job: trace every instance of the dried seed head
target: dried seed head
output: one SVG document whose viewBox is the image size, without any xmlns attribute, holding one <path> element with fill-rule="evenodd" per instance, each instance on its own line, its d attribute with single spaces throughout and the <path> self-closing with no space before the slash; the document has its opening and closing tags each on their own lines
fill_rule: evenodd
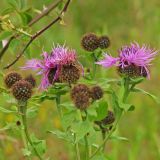
<svg viewBox="0 0 160 160">
<path fill-rule="evenodd" d="M 9 73 L 5 76 L 4 81 L 7 87 L 10 88 L 14 85 L 12 84 L 14 84 L 18 81 L 22 79 L 21 75 L 19 73 L 15 72 L 11 72 Z"/>
<path fill-rule="evenodd" d="M 36 85 L 36 81 L 32 74 L 28 75 L 25 79 L 25 81 L 29 82 L 32 86 L 34 88 Z"/>
<path fill-rule="evenodd" d="M 99 37 L 99 46 L 101 49 L 105 49 L 109 47 L 110 45 L 110 41 L 108 37 L 106 36 L 103 36 Z"/>
<path fill-rule="evenodd" d="M 147 77 L 147 73 L 145 69 L 146 68 L 139 67 L 141 66 L 136 66 L 132 64 L 128 66 L 123 68 L 121 67 L 118 68 L 118 72 L 121 76 L 125 76 L 131 78 L 143 77 Z"/>
<path fill-rule="evenodd" d="M 90 91 L 89 87 L 84 84 L 80 84 L 76 85 L 72 90 L 71 93 L 71 97 L 76 107 L 81 110 L 85 110 L 90 104 Z"/>
<path fill-rule="evenodd" d="M 63 65 L 60 71 L 59 78 L 61 82 L 66 83 L 73 84 L 71 83 L 76 83 L 79 79 L 81 75 L 81 69 L 79 65 L 77 64 L 66 64 L 68 65 Z"/>
<path fill-rule="evenodd" d="M 21 80 L 17 82 L 12 86 L 12 93 L 15 98 L 20 101 L 27 101 L 30 97 L 31 99 L 32 91 L 32 85 L 28 82 L 24 80 Z"/>
<path fill-rule="evenodd" d="M 102 98 L 103 96 L 103 91 L 101 87 L 99 86 L 94 86 L 93 88 L 92 86 L 90 93 L 91 93 L 91 97 L 93 100 L 97 100 Z"/>
<path fill-rule="evenodd" d="M 82 37 L 81 44 L 84 49 L 91 52 L 98 48 L 98 43 L 99 45 L 98 41 L 99 43 L 98 38 L 94 33 L 88 33 L 86 34 Z"/>
</svg>

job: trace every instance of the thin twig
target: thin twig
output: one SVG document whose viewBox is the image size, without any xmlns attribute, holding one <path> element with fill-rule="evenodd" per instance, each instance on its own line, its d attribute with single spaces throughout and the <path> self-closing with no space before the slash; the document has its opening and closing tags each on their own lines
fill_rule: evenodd
<svg viewBox="0 0 160 160">
<path fill-rule="evenodd" d="M 4 69 L 8 69 L 9 68 L 17 62 L 21 57 L 32 42 L 44 32 L 48 29 L 54 24 L 63 18 L 60 17 L 64 15 L 63 14 L 67 11 L 67 9 L 71 0 L 68 0 L 60 13 L 61 14 L 50 23 L 39 31 L 33 35 L 22 51 L 19 55 L 18 53 L 18 55 L 14 61 L 5 67 L 4 68 Z"/>
<path fill-rule="evenodd" d="M 56 2 L 54 2 L 43 11 L 29 22 L 28 26 L 30 27 L 41 19 L 45 16 L 47 15 L 59 5 L 59 3 L 60 3 L 64 0 L 60 0 L 55 3 Z M 12 41 L 13 40 L 18 37 L 21 36 L 16 34 L 12 36 L 11 36 L 8 41 L 4 48 L 0 51 L 0 60 L 2 58 L 4 54 L 7 50 L 8 49 L 10 44 Z"/>
<path fill-rule="evenodd" d="M 11 42 L 15 37 L 13 36 L 11 37 L 10 37 L 7 43 L 1 51 L 0 54 L 0 60 L 2 58 L 5 52 L 8 48 Z"/>
<path fill-rule="evenodd" d="M 60 3 L 64 0 L 58 0 L 55 4 L 55 2 L 51 4 L 51 5 L 47 7 L 48 8 L 43 11 L 33 19 L 29 22 L 28 26 L 31 26 L 41 19 L 45 16 L 49 14 L 50 12 L 51 11 L 56 8 L 59 4 Z"/>
</svg>

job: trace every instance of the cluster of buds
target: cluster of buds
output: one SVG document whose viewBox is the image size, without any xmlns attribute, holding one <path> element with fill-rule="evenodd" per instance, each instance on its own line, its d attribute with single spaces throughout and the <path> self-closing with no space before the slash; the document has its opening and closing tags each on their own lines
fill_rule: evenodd
<svg viewBox="0 0 160 160">
<path fill-rule="evenodd" d="M 31 75 L 28 76 L 23 79 L 22 77 L 19 73 L 15 72 L 11 72 L 7 74 L 4 79 L 5 84 L 7 88 L 11 89 L 13 96 L 19 101 L 26 101 L 30 98 L 31 98 L 32 93 L 32 89 L 36 86 L 36 82 L 33 76 Z"/>
<path fill-rule="evenodd" d="M 84 49 L 87 51 L 92 52 L 98 48 L 105 49 L 109 47 L 110 45 L 110 41 L 108 37 L 109 36 L 100 36 L 100 37 L 93 33 L 88 33 L 84 35 L 83 36 L 81 40 L 81 45 L 83 48 Z"/>
<path fill-rule="evenodd" d="M 113 124 L 115 120 L 115 116 L 113 112 L 109 110 L 108 109 L 106 117 L 103 119 L 99 121 L 95 121 L 95 125 L 96 123 L 100 128 L 102 131 L 103 132 L 105 132 L 109 130 L 107 129 L 111 129 Z"/>
<path fill-rule="evenodd" d="M 95 86 L 91 88 L 90 89 L 87 85 L 83 84 L 79 84 L 75 86 L 74 87 L 71 91 L 71 98 L 73 101 L 76 107 L 81 110 L 84 110 L 88 108 L 92 101 L 95 101 L 101 99 L 103 96 L 103 91 L 101 87 L 99 86 Z"/>
</svg>

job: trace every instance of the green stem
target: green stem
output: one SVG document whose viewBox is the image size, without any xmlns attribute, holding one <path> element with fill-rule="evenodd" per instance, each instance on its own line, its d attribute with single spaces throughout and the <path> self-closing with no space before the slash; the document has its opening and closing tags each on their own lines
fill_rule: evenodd
<svg viewBox="0 0 160 160">
<path fill-rule="evenodd" d="M 28 149 L 29 151 L 29 147 L 27 141 L 25 137 L 27 137 L 25 135 L 24 128 L 24 124 L 21 128 L 21 134 L 24 145 L 24 147 Z M 26 158 L 30 160 L 30 157 L 26 156 L 28 157 Z"/>
<path fill-rule="evenodd" d="M 103 142 L 105 140 L 106 136 L 106 131 L 103 131 L 102 129 L 102 134 Z M 103 146 L 103 153 L 105 151 L 106 141 Z"/>
<path fill-rule="evenodd" d="M 106 143 L 109 139 L 115 130 L 120 120 L 123 113 L 123 111 L 121 111 L 120 114 L 117 119 L 111 130 L 108 134 L 109 135 L 106 135 L 102 143 L 92 155 L 90 158 L 91 159 L 104 147 Z M 124 102 L 125 104 L 128 97 L 130 92 L 129 83 L 129 79 L 127 78 L 125 78 L 124 83 L 124 91 L 122 99 L 123 104 Z"/>
<path fill-rule="evenodd" d="M 86 134 L 84 138 L 85 142 L 86 152 L 86 160 L 89 160 L 89 147 L 87 135 Z"/>
<path fill-rule="evenodd" d="M 60 104 L 60 97 L 61 99 L 60 95 L 57 95 L 56 99 L 56 103 L 57 109 L 61 120 L 62 116 L 62 112 Z"/>
<path fill-rule="evenodd" d="M 43 159 L 38 152 L 35 147 L 31 139 L 30 138 L 27 125 L 26 110 L 27 112 L 27 103 L 26 103 L 22 105 L 20 103 L 19 107 L 21 107 L 19 109 L 21 113 L 23 126 L 24 126 L 24 131 L 26 139 L 26 141 L 28 141 L 32 147 L 37 157 L 41 160 L 43 160 Z"/>
<path fill-rule="evenodd" d="M 129 78 L 125 78 L 124 81 L 124 92 L 122 100 L 123 104 L 124 102 L 125 104 L 128 97 L 130 92 L 129 83 Z"/>
<path fill-rule="evenodd" d="M 94 63 L 97 62 L 97 58 L 94 52 L 93 52 L 92 56 L 93 62 L 93 68 L 92 75 L 92 79 L 94 79 L 96 74 L 97 67 L 98 66 Z"/>
<path fill-rule="evenodd" d="M 89 147 L 87 133 L 84 137 L 85 145 L 86 156 L 86 160 L 89 160 Z M 81 114 L 82 120 L 85 121 L 86 120 L 88 115 L 86 110 L 85 112 L 86 116 L 84 117 L 82 116 L 82 112 Z"/>
<path fill-rule="evenodd" d="M 109 139 L 112 134 L 115 130 L 119 121 L 121 116 L 119 116 L 119 120 L 118 118 L 111 130 L 105 138 L 101 144 L 97 149 L 91 156 L 89 159 L 91 159 L 102 149 L 105 144 Z M 122 116 L 122 113 L 121 114 Z"/>
<path fill-rule="evenodd" d="M 80 155 L 79 146 L 77 142 L 75 145 L 76 157 L 77 160 L 81 160 Z"/>
</svg>

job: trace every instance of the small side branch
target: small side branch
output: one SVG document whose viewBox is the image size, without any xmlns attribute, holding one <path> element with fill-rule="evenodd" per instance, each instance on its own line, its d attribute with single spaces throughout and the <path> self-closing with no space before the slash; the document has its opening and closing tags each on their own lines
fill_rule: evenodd
<svg viewBox="0 0 160 160">
<path fill-rule="evenodd" d="M 57 22 L 62 19 L 63 18 L 61 18 L 66 11 L 67 11 L 69 4 L 71 0 L 67 0 L 66 4 L 65 5 L 60 13 L 61 14 L 50 23 L 39 31 L 33 35 L 29 41 L 25 46 L 23 50 L 18 55 L 14 61 L 5 67 L 4 68 L 4 69 L 8 69 L 9 68 L 13 65 L 19 60 L 26 50 L 34 40 L 47 30 L 53 25 Z"/>
<path fill-rule="evenodd" d="M 43 11 L 29 22 L 28 26 L 31 27 L 33 25 L 45 16 L 47 15 L 59 5 L 63 0 L 58 0 L 55 4 L 55 2 L 51 4 L 51 5 L 47 7 L 48 8 Z M 21 35 L 14 34 L 16 35 L 11 36 L 8 41 L 4 48 L 0 51 L 0 60 L 1 60 L 3 56 L 9 47 L 11 42 L 13 41 L 11 40 L 13 40 L 20 36 Z"/>
</svg>

